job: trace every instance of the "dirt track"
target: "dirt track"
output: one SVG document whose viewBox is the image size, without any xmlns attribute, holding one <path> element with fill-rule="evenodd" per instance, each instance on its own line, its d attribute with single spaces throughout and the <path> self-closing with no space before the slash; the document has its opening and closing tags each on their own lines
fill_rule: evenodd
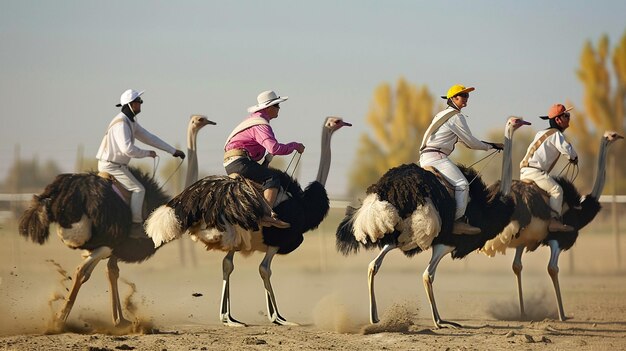
<svg viewBox="0 0 626 351">
<path fill-rule="evenodd" d="M 368 324 L 367 266 L 376 252 L 365 252 L 349 257 L 340 256 L 334 251 L 333 224 L 325 222 L 320 231 L 308 234 L 304 244 L 294 254 L 274 259 L 272 280 L 281 314 L 289 320 L 300 323 L 301 327 L 283 327 L 270 324 L 266 316 L 263 286 L 257 271 L 262 255 L 235 258 L 235 270 L 231 279 L 232 310 L 234 317 L 251 325 L 246 328 L 226 328 L 218 322 L 221 285 L 221 253 L 207 252 L 187 239 L 169 244 L 148 261 L 138 265 L 120 264 L 121 276 L 127 283 L 120 283 L 122 298 L 126 297 L 127 317 L 139 321 L 134 330 L 117 330 L 111 326 L 108 290 L 103 263 L 97 267 L 91 279 L 82 287 L 65 332 L 46 334 L 52 313 L 61 307 L 58 300 L 69 286 L 68 277 L 80 261 L 80 252 L 66 249 L 55 236 L 44 247 L 25 241 L 9 226 L 0 231 L 0 259 L 1 263 L 0 302 L 1 309 L 0 350 L 236 350 L 245 349 L 290 350 L 299 349 L 322 350 L 384 349 L 389 350 L 475 350 L 498 349 L 553 350 L 573 349 L 584 350 L 626 349 L 626 282 L 623 262 L 621 270 L 617 268 L 613 235 L 584 231 L 573 252 L 561 255 L 561 285 L 566 313 L 571 319 L 565 322 L 555 321 L 556 311 L 552 286 L 545 269 L 549 255 L 546 248 L 524 256 L 524 286 L 527 307 L 534 321 L 517 321 L 517 295 L 514 277 L 510 269 L 512 253 L 492 259 L 477 253 L 462 261 L 443 260 L 437 273 L 434 289 L 442 318 L 462 323 L 463 329 L 433 329 L 429 307 L 420 277 L 429 259 L 429 252 L 409 260 L 397 252 L 390 253 L 377 277 L 376 287 L 382 323 L 373 327 Z M 185 253 L 185 265 L 181 261 L 181 252 Z"/>
</svg>

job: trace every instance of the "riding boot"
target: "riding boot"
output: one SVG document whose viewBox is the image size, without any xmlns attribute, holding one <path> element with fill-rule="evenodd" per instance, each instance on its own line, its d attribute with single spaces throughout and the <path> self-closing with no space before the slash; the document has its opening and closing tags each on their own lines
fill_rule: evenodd
<svg viewBox="0 0 626 351">
<path fill-rule="evenodd" d="M 467 222 L 467 218 L 464 216 L 455 221 L 453 224 L 452 234 L 467 234 L 474 235 L 479 234 L 481 233 L 481 229 L 473 226 L 468 223 Z"/>
</svg>

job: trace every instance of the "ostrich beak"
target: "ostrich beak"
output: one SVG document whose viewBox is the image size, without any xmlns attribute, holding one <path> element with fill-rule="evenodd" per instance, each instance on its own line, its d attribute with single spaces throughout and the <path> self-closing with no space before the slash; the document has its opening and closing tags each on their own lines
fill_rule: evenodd
<svg viewBox="0 0 626 351">
<path fill-rule="evenodd" d="M 352 125 L 351 123 L 343 121 L 342 119 L 339 123 L 342 125 L 340 126 L 346 126 L 351 127 Z"/>
</svg>

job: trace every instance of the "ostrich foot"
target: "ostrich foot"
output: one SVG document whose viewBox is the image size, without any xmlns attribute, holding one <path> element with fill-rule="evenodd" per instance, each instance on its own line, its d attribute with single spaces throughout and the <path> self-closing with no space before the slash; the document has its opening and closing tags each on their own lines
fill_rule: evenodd
<svg viewBox="0 0 626 351">
<path fill-rule="evenodd" d="M 437 320 L 439 321 L 435 321 L 435 324 L 437 329 L 446 328 L 456 329 L 463 328 L 460 324 L 453 322 L 442 320 Z"/>
<path fill-rule="evenodd" d="M 225 325 L 231 327 L 247 327 L 247 325 L 235 319 L 231 316 L 228 314 L 223 314 L 225 315 L 221 315 L 221 322 Z"/>
<path fill-rule="evenodd" d="M 272 323 L 279 325 L 290 326 L 300 326 L 299 324 L 292 322 L 287 321 L 286 319 L 278 314 L 277 314 L 272 318 L 270 319 Z"/>
<path fill-rule="evenodd" d="M 120 320 L 116 321 L 114 321 L 114 325 L 116 328 L 120 328 L 122 329 L 130 327 L 133 323 L 124 318 L 120 318 Z"/>
</svg>

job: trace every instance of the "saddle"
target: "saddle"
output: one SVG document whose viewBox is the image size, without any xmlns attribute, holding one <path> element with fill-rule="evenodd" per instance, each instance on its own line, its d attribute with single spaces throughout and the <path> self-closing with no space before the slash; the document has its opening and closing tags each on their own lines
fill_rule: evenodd
<svg viewBox="0 0 626 351">
<path fill-rule="evenodd" d="M 435 168 L 431 166 L 424 166 L 423 169 L 434 174 L 442 185 L 444 186 L 450 195 L 454 198 L 455 194 L 455 190 L 453 185 L 447 181 L 441 172 L 440 172 Z"/>
<path fill-rule="evenodd" d="M 128 190 L 112 175 L 107 172 L 98 172 L 98 176 L 111 182 L 112 189 L 126 204 L 130 206 L 132 192 Z M 142 218 L 145 220 L 148 214 L 147 208 L 145 200 L 142 207 Z"/>
</svg>

